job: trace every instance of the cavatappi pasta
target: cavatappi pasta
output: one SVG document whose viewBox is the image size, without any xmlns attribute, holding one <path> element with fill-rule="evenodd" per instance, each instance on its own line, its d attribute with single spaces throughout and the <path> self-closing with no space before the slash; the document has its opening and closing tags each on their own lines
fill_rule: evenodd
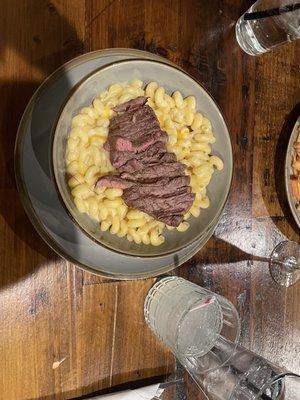
<svg viewBox="0 0 300 400">
<path fill-rule="evenodd" d="M 223 170 L 223 161 L 218 157 L 211 154 L 211 145 L 215 140 L 210 121 L 197 111 L 196 99 L 192 96 L 184 97 L 178 90 L 171 95 L 167 94 L 164 88 L 159 86 L 156 82 L 150 82 L 145 87 L 142 81 L 136 80 L 129 83 L 117 83 L 112 85 L 105 91 L 95 98 L 91 106 L 82 108 L 80 112 L 72 119 L 72 126 L 67 143 L 66 156 L 67 172 L 69 176 L 68 183 L 76 206 L 80 212 L 85 213 L 99 222 L 100 229 L 127 239 L 136 243 L 157 246 L 165 241 L 163 234 L 164 227 L 170 230 L 176 229 L 180 232 L 186 231 L 189 227 L 188 218 L 200 216 L 200 210 L 209 207 L 210 203 L 206 193 L 206 188 L 210 181 L 215 169 Z M 122 189 L 106 188 L 95 188 L 95 184 L 98 178 L 114 172 L 108 152 L 102 148 L 107 139 L 109 122 L 114 113 L 111 108 L 137 97 L 148 96 L 148 105 L 154 110 L 162 129 L 168 133 L 167 149 L 176 154 L 178 160 L 186 165 L 186 172 L 191 178 L 190 184 L 195 196 L 195 200 L 190 210 L 184 217 L 184 221 L 177 228 L 169 227 L 138 210 L 128 208 L 122 198 Z"/>
</svg>

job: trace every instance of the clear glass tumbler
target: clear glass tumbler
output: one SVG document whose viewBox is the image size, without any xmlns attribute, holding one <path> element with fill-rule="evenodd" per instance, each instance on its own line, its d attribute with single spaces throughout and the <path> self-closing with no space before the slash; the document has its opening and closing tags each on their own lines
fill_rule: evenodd
<svg viewBox="0 0 300 400">
<path fill-rule="evenodd" d="M 236 25 L 236 38 L 241 48 L 247 53 L 251 55 L 257 55 L 268 51 L 280 45 L 300 38 L 300 2 L 289 0 L 257 0 L 245 14 L 241 16 Z"/>
<path fill-rule="evenodd" d="M 203 372 L 216 368 L 227 360 L 230 354 L 223 352 L 221 359 L 219 349 L 225 347 L 227 339 L 236 344 L 240 333 L 240 324 L 238 314 L 234 306 L 225 298 L 181 278 L 173 276 L 158 281 L 150 290 L 145 301 L 144 312 L 146 322 L 154 332 L 172 351 L 181 364 L 189 370 L 197 369 L 197 371 Z"/>
<path fill-rule="evenodd" d="M 240 331 L 240 324 L 237 312 L 233 305 L 225 298 L 178 277 L 167 277 L 157 282 L 150 290 L 145 300 L 144 313 L 146 321 L 155 334 L 168 346 L 175 356 L 210 400 L 300 400 L 300 381 L 299 376 L 274 365 L 263 358 L 237 344 Z"/>
<path fill-rule="evenodd" d="M 296 400 L 300 398 L 300 377 L 275 365 L 256 354 L 240 346 L 234 346 L 234 353 L 227 362 L 217 369 L 201 374 L 193 374 L 193 377 L 196 382 L 206 394 L 210 400 Z M 232 354 L 232 344 L 228 342 L 226 351 Z"/>
</svg>

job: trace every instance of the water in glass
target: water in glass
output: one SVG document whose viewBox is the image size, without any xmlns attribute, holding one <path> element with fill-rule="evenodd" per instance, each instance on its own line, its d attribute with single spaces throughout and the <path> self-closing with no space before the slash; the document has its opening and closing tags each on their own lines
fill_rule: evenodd
<svg viewBox="0 0 300 400">
<path fill-rule="evenodd" d="M 279 15 L 268 16 L 264 18 L 245 20 L 245 14 L 239 19 L 236 25 L 236 35 L 238 43 L 245 52 L 251 55 L 257 55 L 268 51 L 280 45 L 300 38 L 300 9 L 288 12 L 284 12 Z M 277 8 L 282 8 L 297 2 L 292 0 L 259 0 L 253 4 L 247 12 L 249 14 L 254 12 L 271 10 Z"/>
</svg>

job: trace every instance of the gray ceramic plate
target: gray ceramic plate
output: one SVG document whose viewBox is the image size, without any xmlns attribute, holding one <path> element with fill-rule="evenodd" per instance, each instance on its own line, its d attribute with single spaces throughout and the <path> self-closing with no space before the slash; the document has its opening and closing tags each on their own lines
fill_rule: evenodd
<svg viewBox="0 0 300 400">
<path fill-rule="evenodd" d="M 17 185 L 24 208 L 35 228 L 48 245 L 61 256 L 88 271 L 99 275 L 117 279 L 126 279 L 145 278 L 165 273 L 175 268 L 196 254 L 211 236 L 213 231 L 214 227 L 198 241 L 175 254 L 153 259 L 149 258 L 143 259 L 118 254 L 100 246 L 86 236 L 70 218 L 58 198 L 56 189 L 50 174 L 50 134 L 59 112 L 73 87 L 87 75 L 104 65 L 117 61 L 130 58 L 163 59 L 150 53 L 129 49 L 108 49 L 83 55 L 65 64 L 51 75 L 40 87 L 30 101 L 21 120 L 17 136 L 15 150 L 15 169 Z"/>
<path fill-rule="evenodd" d="M 225 204 L 230 188 L 232 176 L 232 148 L 229 133 L 221 112 L 211 97 L 201 85 L 181 70 L 173 66 L 157 61 L 139 59 L 123 61 L 106 66 L 95 72 L 85 79 L 74 89 L 64 107 L 58 120 L 53 141 L 53 162 L 54 172 L 58 188 L 64 203 L 71 215 L 78 224 L 90 237 L 106 247 L 121 253 L 145 257 L 154 257 L 173 253 L 185 247 L 201 237 L 218 221 Z M 68 179 L 65 162 L 66 143 L 70 130 L 72 118 L 79 112 L 82 107 L 90 105 L 95 97 L 113 83 L 129 81 L 139 79 L 145 82 L 155 81 L 166 89 L 166 92 L 170 94 L 178 89 L 184 96 L 192 95 L 196 97 L 199 111 L 205 115 L 211 121 L 216 138 L 216 142 L 212 147 L 212 152 L 220 156 L 224 162 L 224 170 L 220 172 L 216 171 L 208 187 L 208 193 L 211 203 L 208 209 L 202 210 L 199 218 L 189 218 L 190 229 L 183 233 L 174 230 L 165 232 L 165 243 L 157 247 L 136 244 L 127 240 L 100 230 L 98 222 L 92 219 L 88 215 L 79 212 L 74 203 L 67 183 Z"/>
<path fill-rule="evenodd" d="M 292 156 L 294 151 L 293 146 L 293 145 L 297 138 L 299 133 L 298 134 L 298 129 L 300 125 L 300 117 L 299 117 L 295 125 L 291 134 L 287 149 L 286 157 L 285 162 L 285 187 L 288 201 L 290 209 L 295 220 L 295 221 L 300 229 L 300 214 L 297 210 L 295 205 L 295 201 L 292 196 L 291 188 L 290 177 L 292 174 L 292 166 L 291 168 L 292 160 Z"/>
</svg>

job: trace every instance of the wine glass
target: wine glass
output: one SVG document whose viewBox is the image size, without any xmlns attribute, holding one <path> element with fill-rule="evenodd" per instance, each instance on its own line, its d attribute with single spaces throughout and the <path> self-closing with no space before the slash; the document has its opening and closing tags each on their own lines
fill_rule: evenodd
<svg viewBox="0 0 300 400">
<path fill-rule="evenodd" d="M 276 246 L 271 254 L 269 261 L 269 267 L 271 275 L 275 282 L 276 282 L 282 286 L 288 287 L 296 283 L 300 278 L 300 246 L 298 243 L 291 241 L 283 241 Z"/>
</svg>

